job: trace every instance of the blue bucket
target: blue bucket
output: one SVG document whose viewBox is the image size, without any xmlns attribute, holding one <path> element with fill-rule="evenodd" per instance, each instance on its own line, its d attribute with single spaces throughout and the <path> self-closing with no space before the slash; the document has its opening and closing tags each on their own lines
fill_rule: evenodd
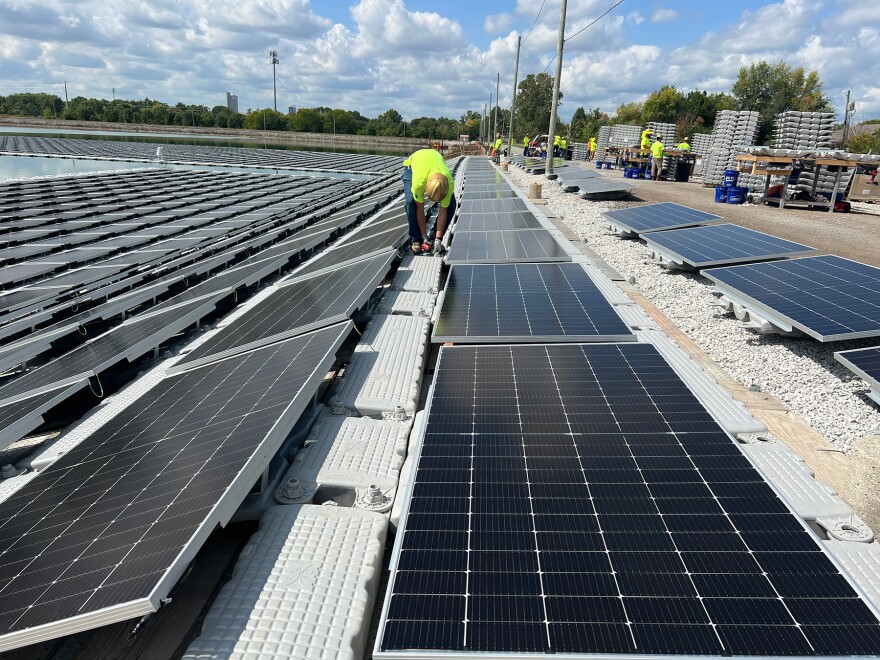
<svg viewBox="0 0 880 660">
<path fill-rule="evenodd" d="M 728 188 L 732 187 L 736 187 L 738 181 L 738 177 L 739 173 L 737 170 L 725 170 L 723 184 Z"/>
<path fill-rule="evenodd" d="M 652 178 L 651 171 L 648 169 L 647 168 L 644 172 L 644 179 L 647 180 L 651 180 Z"/>
<path fill-rule="evenodd" d="M 605 162 L 605 169 L 607 170 L 611 170 L 612 168 L 612 164 L 609 160 L 609 162 Z"/>
<path fill-rule="evenodd" d="M 727 198 L 727 204 L 740 204 L 744 203 L 748 189 L 744 187 L 735 187 L 728 187 Z"/>
<path fill-rule="evenodd" d="M 603 163 L 603 161 L 597 161 L 596 164 L 596 169 L 602 169 Z"/>
<path fill-rule="evenodd" d="M 726 203 L 728 199 L 728 188 L 725 186 L 716 186 L 715 191 L 715 203 Z"/>
</svg>

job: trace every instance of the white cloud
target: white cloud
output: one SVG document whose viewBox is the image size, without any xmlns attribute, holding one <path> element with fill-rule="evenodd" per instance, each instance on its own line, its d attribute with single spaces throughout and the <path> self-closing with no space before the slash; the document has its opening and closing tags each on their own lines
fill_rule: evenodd
<svg viewBox="0 0 880 660">
<path fill-rule="evenodd" d="M 646 21 L 645 17 L 637 11 L 634 11 L 627 14 L 626 20 L 631 22 L 637 25 L 640 25 Z"/>
<path fill-rule="evenodd" d="M 653 23 L 666 23 L 674 21 L 679 15 L 678 11 L 666 8 L 659 8 L 652 13 L 650 20 Z"/>
<path fill-rule="evenodd" d="M 505 32 L 509 30 L 513 20 L 512 14 L 507 13 L 501 13 L 497 14 L 487 15 L 484 20 L 483 27 L 484 31 L 489 34 L 496 34 Z"/>
</svg>

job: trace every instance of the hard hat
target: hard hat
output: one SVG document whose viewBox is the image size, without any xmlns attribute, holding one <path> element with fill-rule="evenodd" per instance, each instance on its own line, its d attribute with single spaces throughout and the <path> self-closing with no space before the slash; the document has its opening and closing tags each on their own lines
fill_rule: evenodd
<svg viewBox="0 0 880 660">
<path fill-rule="evenodd" d="M 435 172 L 429 176 L 426 186 L 426 194 L 429 199 L 436 202 L 445 198 L 448 192 L 448 179 L 443 173 Z"/>
</svg>

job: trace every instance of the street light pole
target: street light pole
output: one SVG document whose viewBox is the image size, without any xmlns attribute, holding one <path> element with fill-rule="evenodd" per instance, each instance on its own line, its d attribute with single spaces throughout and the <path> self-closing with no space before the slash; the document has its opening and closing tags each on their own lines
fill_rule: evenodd
<svg viewBox="0 0 880 660">
<path fill-rule="evenodd" d="M 519 64 L 521 41 L 522 38 L 520 34 L 518 38 L 516 62 L 515 69 L 513 87 L 513 93 L 511 103 L 509 134 L 508 145 L 508 155 L 512 156 L 513 152 L 513 135 L 514 129 L 515 107 L 517 89 Z"/>
<path fill-rule="evenodd" d="M 560 81 L 562 70 L 562 64 L 567 0 L 562 0 L 557 48 L 556 65 L 556 72 L 554 80 L 553 91 L 551 106 L 551 114 L 548 141 L 548 148 L 546 160 L 546 174 L 553 174 L 554 150 L 552 147 L 556 129 Z"/>
<path fill-rule="evenodd" d="M 276 79 L 276 66 L 279 62 L 278 54 L 276 50 L 269 50 L 270 57 L 273 69 L 273 95 L 274 111 L 277 112 L 277 102 Z"/>
</svg>

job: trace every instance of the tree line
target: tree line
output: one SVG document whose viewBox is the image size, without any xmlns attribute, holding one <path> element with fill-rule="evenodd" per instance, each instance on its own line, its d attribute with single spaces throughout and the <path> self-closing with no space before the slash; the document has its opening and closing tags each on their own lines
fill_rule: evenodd
<svg viewBox="0 0 880 660">
<path fill-rule="evenodd" d="M 474 140 L 497 131 L 507 135 L 510 129 L 510 108 L 489 109 L 487 126 L 482 111 L 468 110 L 457 119 L 445 117 L 420 117 L 407 120 L 395 109 L 390 109 L 376 117 L 369 118 L 356 111 L 325 107 L 301 108 L 292 114 L 279 113 L 270 108 L 249 110 L 245 113 L 230 112 L 225 106 L 171 105 L 147 98 L 141 101 L 96 99 L 79 96 L 66 103 L 56 95 L 41 93 L 24 93 L 0 96 L 0 114 L 86 121 L 305 132 L 312 133 L 412 137 L 422 139 L 454 139 L 463 134 Z M 678 138 L 711 132 L 718 114 L 723 110 L 757 110 L 760 114 L 759 145 L 770 142 L 775 115 L 788 110 L 834 112 L 833 105 L 822 90 L 822 83 L 817 72 L 792 67 L 784 61 L 773 63 L 762 61 L 742 68 L 729 92 L 681 91 L 672 85 L 665 85 L 649 94 L 645 101 L 621 104 L 612 115 L 595 108 L 577 107 L 569 124 L 559 123 L 558 133 L 581 143 L 597 135 L 601 126 L 617 124 L 645 125 L 649 122 L 675 123 Z M 528 75 L 518 84 L 515 110 L 514 141 L 520 145 L 523 134 L 532 138 L 545 132 L 549 128 L 553 77 L 546 73 Z M 880 151 L 880 133 L 857 135 L 847 141 L 846 148 L 854 152 Z"/>
<path fill-rule="evenodd" d="M 169 104 L 147 98 L 137 101 L 120 99 L 108 100 L 78 96 L 65 103 L 59 96 L 43 93 L 21 93 L 0 97 L 0 114 L 51 119 L 174 126 L 307 132 L 313 133 L 412 137 L 430 139 L 457 139 L 473 113 L 467 113 L 459 119 L 419 117 L 406 121 L 396 109 L 390 109 L 374 118 L 367 117 L 356 111 L 325 107 L 301 108 L 292 114 L 279 113 L 270 108 L 250 110 L 244 113 L 231 112 L 223 104 L 209 108 L 203 105 Z M 473 139 L 480 133 L 477 128 L 473 133 Z"/>
</svg>

